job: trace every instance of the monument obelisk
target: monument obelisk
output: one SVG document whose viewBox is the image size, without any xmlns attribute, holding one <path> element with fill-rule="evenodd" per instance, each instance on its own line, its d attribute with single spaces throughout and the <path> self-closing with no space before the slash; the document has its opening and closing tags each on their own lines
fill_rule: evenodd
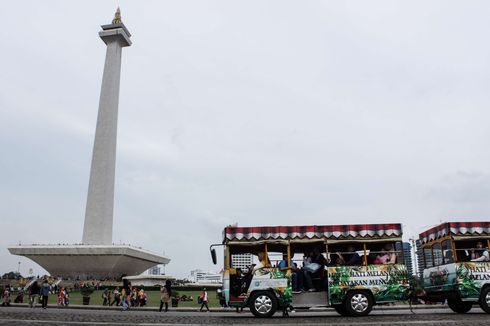
<svg viewBox="0 0 490 326">
<path fill-rule="evenodd" d="M 50 274 L 67 278 L 88 279 L 120 278 L 125 275 L 130 276 L 135 276 L 158 264 L 167 264 L 171 261 L 168 257 L 156 254 L 143 249 L 126 244 L 112 244 L 115 168 L 117 133 L 117 125 L 122 48 L 131 45 L 130 33 L 121 21 L 119 7 L 111 24 L 103 25 L 99 35 L 106 45 L 106 55 L 100 97 L 87 200 L 82 244 L 63 245 L 37 244 L 12 246 L 7 248 L 11 254 L 27 257 L 46 269 Z M 168 278 L 168 276 L 155 277 L 159 280 L 152 279 L 153 282 Z M 139 277 L 133 277 L 134 281 Z"/>
<path fill-rule="evenodd" d="M 115 169 L 117 134 L 117 127 L 120 81 L 122 47 L 131 46 L 130 33 L 121 21 L 119 7 L 111 24 L 102 26 L 99 36 L 107 46 L 100 97 L 89 183 L 82 242 L 86 244 L 112 244 Z"/>
</svg>

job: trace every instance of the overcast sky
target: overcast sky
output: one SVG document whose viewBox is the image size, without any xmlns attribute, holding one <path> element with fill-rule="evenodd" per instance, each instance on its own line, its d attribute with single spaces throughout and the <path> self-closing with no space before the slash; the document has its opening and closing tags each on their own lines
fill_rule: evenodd
<svg viewBox="0 0 490 326">
<path fill-rule="evenodd" d="M 185 278 L 191 269 L 220 270 L 211 263 L 208 246 L 222 241 L 222 229 L 228 224 L 251 225 L 294 225 L 401 222 L 407 239 L 442 221 L 489 220 L 490 212 L 490 41 L 490 2 L 482 1 L 150 1 L 3 1 L 0 12 L 0 216 L 2 235 L 0 239 L 0 273 L 17 269 L 20 260 L 23 275 L 32 267 L 37 274 L 43 272 L 34 262 L 8 254 L 6 246 L 19 243 L 78 243 L 81 239 L 105 48 L 97 33 L 102 25 L 110 22 L 119 4 L 123 21 L 132 34 L 133 45 L 123 50 L 119 114 L 114 226 L 114 241 L 134 244 L 171 257 L 166 273 Z"/>
</svg>

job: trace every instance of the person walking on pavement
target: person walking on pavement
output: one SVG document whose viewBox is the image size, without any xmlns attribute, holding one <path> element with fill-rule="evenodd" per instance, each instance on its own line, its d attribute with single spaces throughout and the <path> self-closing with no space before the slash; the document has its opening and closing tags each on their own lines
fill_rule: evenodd
<svg viewBox="0 0 490 326">
<path fill-rule="evenodd" d="M 64 289 L 64 287 L 61 287 L 58 294 L 58 305 L 61 306 L 65 306 L 65 297 L 66 293 Z"/>
<path fill-rule="evenodd" d="M 11 294 L 10 284 L 8 284 L 4 289 L 3 293 L 2 294 L 2 306 L 10 306 L 10 292 Z"/>
<path fill-rule="evenodd" d="M 42 302 L 42 308 L 45 309 L 47 308 L 48 298 L 51 286 L 49 284 L 47 280 L 48 279 L 45 279 L 41 288 Z"/>
<path fill-rule="evenodd" d="M 29 288 L 29 307 L 31 308 L 35 308 L 37 299 L 39 295 L 40 291 L 40 288 L 38 283 L 36 282 L 38 281 L 34 281 Z"/>
<path fill-rule="evenodd" d="M 115 288 L 113 294 L 114 294 L 114 298 L 113 302 L 110 303 L 110 306 L 114 305 L 119 306 L 121 301 L 121 294 L 117 288 Z"/>
<path fill-rule="evenodd" d="M 69 305 L 69 293 L 67 288 L 64 288 L 64 305 L 67 306 Z"/>
<path fill-rule="evenodd" d="M 201 306 L 200 311 L 202 311 L 204 306 L 206 307 L 208 313 L 210 311 L 208 305 L 208 295 L 205 287 L 201 296 L 202 303 Z"/>
<path fill-rule="evenodd" d="M 159 311 L 161 312 L 163 307 L 164 304 L 165 306 L 165 312 L 169 311 L 168 310 L 168 303 L 170 299 L 171 293 L 171 284 L 170 280 L 166 280 L 165 284 L 161 289 L 161 299 Z"/>
<path fill-rule="evenodd" d="M 109 295 L 109 289 L 107 288 L 105 288 L 101 296 L 102 296 L 103 300 L 103 306 L 107 306 L 110 302 Z"/>
</svg>

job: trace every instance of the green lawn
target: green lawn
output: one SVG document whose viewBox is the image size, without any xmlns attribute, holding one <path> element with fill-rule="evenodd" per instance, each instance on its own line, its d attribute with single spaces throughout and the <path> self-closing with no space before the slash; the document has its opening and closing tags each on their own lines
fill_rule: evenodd
<svg viewBox="0 0 490 326">
<path fill-rule="evenodd" d="M 180 296 L 184 295 L 193 297 L 194 301 L 186 302 L 179 301 L 179 307 L 187 307 L 200 308 L 200 305 L 197 304 L 197 297 L 203 292 L 199 291 L 176 290 Z M 160 303 L 160 291 L 147 291 L 148 300 L 147 302 L 147 306 L 154 307 L 159 307 Z M 90 297 L 90 305 L 102 305 L 103 300 L 102 297 L 103 290 L 94 291 Z M 215 290 L 210 291 L 208 293 L 208 300 L 209 298 L 208 307 L 219 307 L 219 301 L 216 297 Z M 82 304 L 82 297 L 80 292 L 71 292 L 69 295 L 70 303 L 80 305 Z M 49 295 L 49 304 L 57 304 L 57 299 L 56 295 Z M 169 303 L 169 308 L 171 308 L 171 303 Z"/>
</svg>

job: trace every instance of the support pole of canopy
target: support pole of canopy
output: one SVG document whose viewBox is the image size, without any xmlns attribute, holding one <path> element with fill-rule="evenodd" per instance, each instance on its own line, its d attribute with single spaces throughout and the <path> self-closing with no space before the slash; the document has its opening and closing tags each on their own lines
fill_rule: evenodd
<svg viewBox="0 0 490 326">
<path fill-rule="evenodd" d="M 265 256 L 266 264 L 270 265 L 269 267 L 271 267 L 271 264 L 268 254 L 268 252 L 267 243 L 264 244 Z"/>
<path fill-rule="evenodd" d="M 458 261 L 458 259 L 456 249 L 455 242 L 453 238 L 450 239 L 451 245 L 451 246 L 453 254 L 453 260 L 456 264 Z"/>
<path fill-rule="evenodd" d="M 363 245 L 363 252 L 364 250 L 363 259 L 363 266 L 367 266 L 367 262 L 366 249 L 366 242 L 364 242 Z"/>
<path fill-rule="evenodd" d="M 329 254 L 328 248 L 328 244 L 325 240 L 325 247 L 326 253 L 327 263 L 331 263 L 329 262 L 328 261 L 329 257 L 331 260 L 331 256 Z"/>
</svg>

